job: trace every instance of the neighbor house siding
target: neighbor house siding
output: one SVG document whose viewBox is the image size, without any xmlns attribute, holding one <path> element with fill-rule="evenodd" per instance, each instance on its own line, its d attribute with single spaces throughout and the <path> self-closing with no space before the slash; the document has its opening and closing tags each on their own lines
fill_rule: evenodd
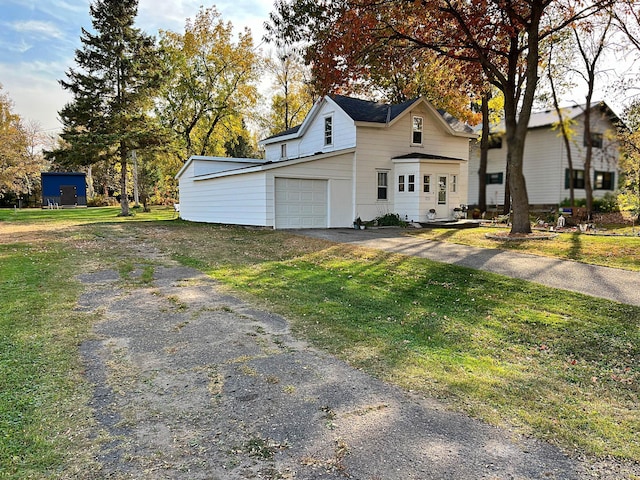
<svg viewBox="0 0 640 480">
<path fill-rule="evenodd" d="M 523 168 L 530 204 L 535 205 L 558 204 L 569 197 L 570 191 L 565 186 L 565 172 L 568 167 L 568 158 L 564 142 L 559 132 L 550 126 L 545 126 L 528 130 L 525 146 Z M 602 118 L 596 110 L 592 115 L 592 131 L 604 134 L 604 144 L 602 149 L 598 148 L 593 149 L 592 167 L 589 174 L 593 183 L 594 171 L 614 172 L 617 180 L 617 147 L 609 139 L 612 134 L 612 124 L 606 119 Z M 504 190 L 506 179 L 506 164 L 507 146 L 504 139 L 501 149 L 489 149 L 488 158 L 487 173 L 503 172 L 503 183 L 499 185 L 487 184 L 486 197 L 488 206 L 502 204 L 504 200 Z M 573 135 L 571 142 L 572 157 L 574 170 L 583 170 L 586 148 L 583 144 L 584 134 L 584 115 L 579 115 L 572 127 Z M 471 149 L 469 168 L 469 202 L 474 204 L 478 202 L 479 181 L 478 176 L 480 149 L 476 142 Z M 574 189 L 575 199 L 586 198 L 585 189 Z M 594 198 L 602 197 L 607 190 L 593 190 Z"/>
</svg>

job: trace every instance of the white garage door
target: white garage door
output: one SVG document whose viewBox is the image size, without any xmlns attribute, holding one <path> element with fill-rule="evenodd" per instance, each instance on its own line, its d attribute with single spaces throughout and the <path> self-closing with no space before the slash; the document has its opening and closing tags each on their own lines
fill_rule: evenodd
<svg viewBox="0 0 640 480">
<path fill-rule="evenodd" d="M 327 181 L 311 179 L 275 178 L 275 228 L 279 229 L 312 228 L 327 228 Z"/>
</svg>

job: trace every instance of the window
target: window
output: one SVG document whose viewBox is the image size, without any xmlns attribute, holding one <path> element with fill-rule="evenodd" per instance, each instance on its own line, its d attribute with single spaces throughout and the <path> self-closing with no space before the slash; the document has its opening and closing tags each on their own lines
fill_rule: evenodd
<svg viewBox="0 0 640 480">
<path fill-rule="evenodd" d="M 281 147 L 281 158 L 286 158 L 287 156 L 287 146 L 286 144 L 282 144 Z"/>
<path fill-rule="evenodd" d="M 594 176 L 594 189 L 599 190 L 614 190 L 614 172 L 607 172 L 595 171 Z"/>
<path fill-rule="evenodd" d="M 446 205 L 447 201 L 447 177 L 445 176 L 439 176 L 438 185 L 438 204 L 441 205 Z"/>
<path fill-rule="evenodd" d="M 408 192 L 414 192 L 415 190 L 415 175 L 408 175 L 408 179 L 407 188 Z"/>
<path fill-rule="evenodd" d="M 400 175 L 398 178 L 398 191 L 400 192 L 404 192 L 405 190 L 405 177 L 404 175 Z"/>
<path fill-rule="evenodd" d="M 450 180 L 450 190 L 452 193 L 456 193 L 457 191 L 457 175 L 451 175 Z"/>
<path fill-rule="evenodd" d="M 502 147 L 502 138 L 504 138 L 500 135 L 497 135 L 493 134 L 495 135 L 490 135 L 488 141 L 488 148 L 491 149 L 501 149 Z"/>
<path fill-rule="evenodd" d="M 388 172 L 384 171 L 377 171 L 377 200 L 388 200 Z"/>
<path fill-rule="evenodd" d="M 422 144 L 423 140 L 423 117 L 418 116 L 414 116 L 413 119 L 412 142 L 412 144 Z"/>
<path fill-rule="evenodd" d="M 591 144 L 593 148 L 599 148 L 599 149 L 603 148 L 603 133 L 591 132 Z M 585 135 L 584 142 L 584 146 L 587 146 L 587 139 Z"/>
<path fill-rule="evenodd" d="M 573 170 L 573 187 L 577 189 L 584 189 L 585 185 L 584 170 Z M 569 169 L 565 169 L 565 190 L 570 188 L 569 182 Z"/>
<path fill-rule="evenodd" d="M 329 116 L 330 117 L 325 117 L 324 122 L 324 142 L 325 146 L 334 144 L 333 143 L 332 120 L 333 117 Z"/>
<path fill-rule="evenodd" d="M 426 193 L 430 193 L 431 191 L 431 175 L 424 175 L 423 178 L 423 192 Z"/>
<path fill-rule="evenodd" d="M 498 172 L 500 173 L 487 173 L 485 179 L 486 177 L 486 183 L 487 185 L 492 184 L 503 184 L 503 172 Z"/>
</svg>

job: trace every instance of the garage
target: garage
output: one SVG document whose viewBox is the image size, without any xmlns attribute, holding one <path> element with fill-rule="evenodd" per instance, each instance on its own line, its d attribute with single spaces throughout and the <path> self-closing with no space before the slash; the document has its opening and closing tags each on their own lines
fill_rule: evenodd
<svg viewBox="0 0 640 480">
<path fill-rule="evenodd" d="M 313 228 L 326 228 L 328 224 L 327 220 L 328 204 L 328 180 L 292 178 L 275 178 L 275 228 L 280 229 Z"/>
</svg>

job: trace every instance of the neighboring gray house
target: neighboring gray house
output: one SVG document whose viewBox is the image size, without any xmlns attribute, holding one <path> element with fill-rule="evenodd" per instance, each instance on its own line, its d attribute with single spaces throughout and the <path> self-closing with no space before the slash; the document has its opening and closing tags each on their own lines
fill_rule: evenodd
<svg viewBox="0 0 640 480">
<path fill-rule="evenodd" d="M 204 222 L 264 226 L 276 228 L 326 228 L 351 226 L 358 216 L 364 221 L 389 213 L 397 213 L 407 220 L 425 221 L 430 209 L 435 209 L 437 218 L 453 218 L 455 208 L 467 203 L 469 141 L 476 136 L 470 128 L 435 108 L 423 98 L 396 105 L 390 105 L 337 95 L 323 97 L 317 101 L 301 125 L 260 142 L 265 150 L 265 159 L 246 159 L 191 157 L 178 174 L 181 217 L 187 220 Z"/>
<path fill-rule="evenodd" d="M 569 185 L 569 172 L 566 149 L 559 129 L 555 128 L 559 119 L 554 109 L 532 114 L 525 146 L 523 171 L 526 181 L 529 201 L 532 206 L 544 206 L 557 205 L 570 196 Z M 606 193 L 616 190 L 618 178 L 618 145 L 615 138 L 616 126 L 621 121 L 605 103 L 601 102 L 592 106 L 591 119 L 591 129 L 594 148 L 590 176 L 592 182 L 594 198 L 600 198 Z M 489 151 L 486 179 L 486 197 L 488 206 L 503 204 L 506 175 L 505 171 L 507 148 L 499 126 L 492 135 L 491 147 Z M 586 198 L 584 187 L 584 159 L 586 151 L 584 133 L 584 104 L 563 109 L 563 117 L 571 120 L 573 135 L 571 150 L 573 163 L 574 193 L 576 199 Z M 478 173 L 480 160 L 479 141 L 472 143 L 469 165 L 469 203 L 473 205 L 478 203 L 479 183 Z"/>
</svg>

